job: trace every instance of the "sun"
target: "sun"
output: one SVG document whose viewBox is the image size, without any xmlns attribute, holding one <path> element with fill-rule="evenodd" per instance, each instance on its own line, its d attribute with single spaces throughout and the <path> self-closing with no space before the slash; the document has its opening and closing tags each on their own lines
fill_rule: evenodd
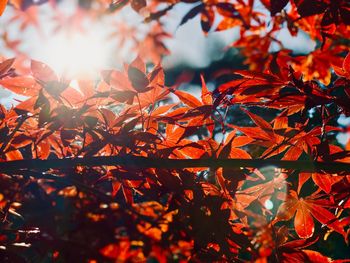
<svg viewBox="0 0 350 263">
<path fill-rule="evenodd" d="M 45 61 L 50 66 L 60 75 L 72 78 L 73 77 L 83 77 L 88 76 L 93 77 L 97 76 L 100 70 L 106 68 L 108 64 L 109 50 L 108 46 L 101 35 L 95 34 L 91 32 L 78 32 L 74 33 L 70 32 L 60 32 L 60 33 L 51 37 L 43 46 L 42 52 L 44 53 Z"/>
</svg>

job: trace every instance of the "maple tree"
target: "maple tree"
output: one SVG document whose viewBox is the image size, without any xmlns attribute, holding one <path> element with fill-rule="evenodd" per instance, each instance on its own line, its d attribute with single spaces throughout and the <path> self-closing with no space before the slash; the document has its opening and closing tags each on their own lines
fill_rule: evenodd
<svg viewBox="0 0 350 263">
<path fill-rule="evenodd" d="M 41 4 L 48 4 L 54 13 L 55 33 L 67 26 L 78 30 L 87 18 L 94 22 L 102 16 L 116 16 L 129 5 L 150 28 L 140 39 L 136 37 L 141 30 L 135 25 L 117 24 L 122 33 L 117 45 L 131 44 L 136 58 L 121 68 L 101 71 L 98 80 L 89 78 L 60 76 L 48 65 L 33 59 L 19 49 L 20 40 L 10 39 L 6 31 L 2 36 L 3 45 L 15 54 L 15 58 L 2 58 L 0 65 L 0 86 L 23 97 L 13 108 L 0 105 L 0 256 L 3 262 L 189 262 L 350 262 L 349 245 L 350 223 L 350 143 L 343 145 L 336 140 L 336 134 L 349 132 L 349 126 L 337 124 L 338 119 L 350 116 L 350 1 L 262 0 L 205 1 L 81 0 L 73 15 L 64 15 L 59 8 L 59 1 L 42 1 L 12 0 L 0 2 L 0 13 L 12 9 L 11 21 L 18 22 L 23 33 L 28 27 L 42 28 L 38 14 Z M 188 74 L 180 75 L 173 85 L 168 85 L 160 59 L 170 53 L 163 40 L 172 36 L 163 28 L 167 15 L 177 4 L 193 4 L 179 23 L 179 27 L 198 16 L 204 34 L 239 27 L 239 39 L 232 44 L 244 59 L 244 66 L 236 70 L 225 68 L 200 76 L 200 94 L 182 88 L 188 81 Z M 294 54 L 278 40 L 278 33 L 285 28 L 295 37 L 304 32 L 316 43 L 316 49 L 307 54 Z M 343 252 L 338 253 L 332 245 L 335 241 Z M 277 52 L 270 51 L 273 44 L 280 46 Z M 239 115 L 245 118 L 244 122 L 234 117 Z"/>
</svg>

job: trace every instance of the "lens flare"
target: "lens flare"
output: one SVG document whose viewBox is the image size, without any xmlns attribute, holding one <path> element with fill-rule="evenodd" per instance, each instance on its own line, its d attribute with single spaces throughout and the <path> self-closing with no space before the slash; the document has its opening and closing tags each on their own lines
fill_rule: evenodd
<svg viewBox="0 0 350 263">
<path fill-rule="evenodd" d="M 273 202 L 269 199 L 265 201 L 264 205 L 266 209 L 271 210 L 272 210 L 274 206 Z"/>
</svg>

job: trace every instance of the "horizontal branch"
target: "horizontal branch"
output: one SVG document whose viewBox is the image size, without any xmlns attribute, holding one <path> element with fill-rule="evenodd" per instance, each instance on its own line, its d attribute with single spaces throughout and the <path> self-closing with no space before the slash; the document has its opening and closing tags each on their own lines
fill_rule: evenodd
<svg viewBox="0 0 350 263">
<path fill-rule="evenodd" d="M 256 159 L 172 159 L 158 159 L 134 156 L 125 157 L 111 156 L 102 156 L 98 157 L 73 158 L 42 160 L 38 159 L 10 161 L 6 162 L 0 162 L 0 172 L 5 173 L 31 169 L 45 170 L 49 169 L 70 168 L 78 166 L 89 166 L 91 167 L 104 165 L 117 166 L 123 166 L 133 168 L 156 168 L 179 169 L 199 167 L 207 167 L 216 168 L 220 167 L 233 168 L 247 167 L 248 168 L 258 168 L 270 166 L 292 170 L 298 170 L 306 172 L 318 172 L 322 171 L 331 173 L 348 172 L 350 173 L 350 164 L 338 162 L 325 162 L 303 161 L 268 160 Z"/>
</svg>

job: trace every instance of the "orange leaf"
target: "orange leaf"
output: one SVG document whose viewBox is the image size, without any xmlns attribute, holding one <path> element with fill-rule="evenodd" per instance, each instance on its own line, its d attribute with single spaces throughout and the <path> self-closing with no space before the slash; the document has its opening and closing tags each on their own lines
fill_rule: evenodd
<svg viewBox="0 0 350 263">
<path fill-rule="evenodd" d="M 334 262 L 329 258 L 316 251 L 308 250 L 302 250 L 302 251 L 308 258 L 309 262 L 325 263 Z"/>
<path fill-rule="evenodd" d="M 328 194 L 330 193 L 332 185 L 337 182 L 338 182 L 343 179 L 342 178 L 338 176 L 339 177 L 329 175 L 327 174 L 322 174 L 314 173 L 313 175 L 312 173 L 312 178 L 316 185 L 318 186 L 324 191 Z"/>
<path fill-rule="evenodd" d="M 291 196 L 289 196 L 287 200 L 283 203 L 280 206 L 277 213 L 276 218 L 278 220 L 287 221 L 291 219 L 294 215 L 296 210 L 298 207 L 298 201 L 295 197 Z"/>
<path fill-rule="evenodd" d="M 274 129 L 276 130 L 280 129 L 284 129 L 288 128 L 288 117 L 278 117 L 274 119 Z"/>
<path fill-rule="evenodd" d="M 229 156 L 230 158 L 245 159 L 252 159 L 252 158 L 249 153 L 244 150 L 243 150 L 239 148 L 232 148 Z"/>
<path fill-rule="evenodd" d="M 149 81 L 147 77 L 144 72 L 143 72 L 137 68 L 130 66 L 128 69 L 128 77 L 132 85 L 132 86 L 137 92 L 142 93 L 147 91 L 151 89 L 149 87 L 148 89 Z"/>
<path fill-rule="evenodd" d="M 345 58 L 343 62 L 343 68 L 349 76 L 350 74 L 350 51 Z"/>
<path fill-rule="evenodd" d="M 268 133 L 270 133 L 272 132 L 272 128 L 270 124 L 271 123 L 269 123 L 260 117 L 248 111 L 243 109 L 243 110 L 254 122 L 254 123 Z"/>
<path fill-rule="evenodd" d="M 5 152 L 6 160 L 9 161 L 18 160 L 22 160 L 23 158 L 23 157 L 20 151 L 18 150 L 14 150 L 10 151 L 6 153 Z"/>
<path fill-rule="evenodd" d="M 307 203 L 309 204 L 307 204 L 311 213 L 313 217 L 321 223 L 325 225 L 329 228 L 341 234 L 345 237 L 346 233 L 341 225 L 339 225 L 339 221 L 335 216 L 335 215 L 330 212 L 326 209 L 318 205 Z"/>
<path fill-rule="evenodd" d="M 0 85 L 1 85 L 5 88 L 17 94 L 27 96 L 33 96 L 37 94 L 40 89 L 40 87 L 32 77 L 21 76 L 17 76 L 19 77 L 0 79 Z"/>
<path fill-rule="evenodd" d="M 255 140 L 247 136 L 238 136 L 240 137 L 235 137 L 232 142 L 232 146 L 235 147 L 239 147 L 244 146 L 254 141 Z"/>
<path fill-rule="evenodd" d="M 312 236 L 314 232 L 314 222 L 309 210 L 307 206 L 304 201 L 299 201 L 299 206 L 298 206 L 294 222 L 295 230 L 300 238 L 308 238 Z"/>
<path fill-rule="evenodd" d="M 299 174 L 298 189 L 298 193 L 300 193 L 300 191 L 303 185 L 311 176 L 311 174 L 309 173 L 301 173 Z"/>
<path fill-rule="evenodd" d="M 293 146 L 289 148 L 288 151 L 287 151 L 282 159 L 283 160 L 298 160 L 302 153 L 303 153 L 303 149 L 300 148 L 296 146 Z"/>
<path fill-rule="evenodd" d="M 189 93 L 178 90 L 177 89 L 174 93 L 183 103 L 193 108 L 202 106 L 202 104 L 197 98 L 190 94 Z"/>
<path fill-rule="evenodd" d="M 0 0 L 0 17 L 2 15 L 6 7 L 8 0 Z"/>
<path fill-rule="evenodd" d="M 112 71 L 110 74 L 109 78 L 110 78 L 108 82 L 106 83 L 110 83 L 111 87 L 121 91 L 130 90 L 134 91 L 133 88 L 132 88 L 128 78 L 122 72 L 118 71 Z"/>
<path fill-rule="evenodd" d="M 201 75 L 202 89 L 201 99 L 204 104 L 207 105 L 212 105 L 213 101 L 212 103 L 212 98 L 211 93 L 208 89 L 205 82 L 203 75 Z"/>
<path fill-rule="evenodd" d="M 120 189 L 122 185 L 120 182 L 116 181 L 112 183 L 112 190 L 113 188 L 112 195 L 113 197 L 117 194 Z"/>
<path fill-rule="evenodd" d="M 31 63 L 31 70 L 33 75 L 35 79 L 48 83 L 46 82 L 51 82 L 58 81 L 58 78 L 54 71 L 47 65 L 38 61 L 34 60 L 32 60 Z"/>
<path fill-rule="evenodd" d="M 12 66 L 15 60 L 13 57 L 12 59 L 8 59 L 0 63 L 0 76 L 8 72 L 8 71 Z"/>
<path fill-rule="evenodd" d="M 146 72 L 146 68 L 145 64 L 141 58 L 139 57 L 141 56 L 137 56 L 130 64 L 129 67 L 133 67 L 138 69 L 139 70 L 144 73 Z"/>
<path fill-rule="evenodd" d="M 128 204 L 133 204 L 133 190 L 128 187 L 122 186 L 122 190 L 125 200 Z"/>
<path fill-rule="evenodd" d="M 258 127 L 241 127 L 229 124 L 228 126 L 232 128 L 234 128 L 245 134 L 247 136 L 254 139 L 261 140 L 271 141 L 273 144 L 274 140 L 272 141 L 270 136 L 261 129 Z"/>
<path fill-rule="evenodd" d="M 47 140 L 45 139 L 46 140 L 42 140 L 37 146 L 36 152 L 38 153 L 37 158 L 44 160 L 48 158 L 50 154 L 50 149 L 51 147 Z"/>
<path fill-rule="evenodd" d="M 175 106 L 177 104 L 166 104 L 168 105 L 164 105 L 160 106 L 154 110 L 151 114 L 153 115 L 151 116 L 157 116 L 165 113 Z"/>
</svg>

